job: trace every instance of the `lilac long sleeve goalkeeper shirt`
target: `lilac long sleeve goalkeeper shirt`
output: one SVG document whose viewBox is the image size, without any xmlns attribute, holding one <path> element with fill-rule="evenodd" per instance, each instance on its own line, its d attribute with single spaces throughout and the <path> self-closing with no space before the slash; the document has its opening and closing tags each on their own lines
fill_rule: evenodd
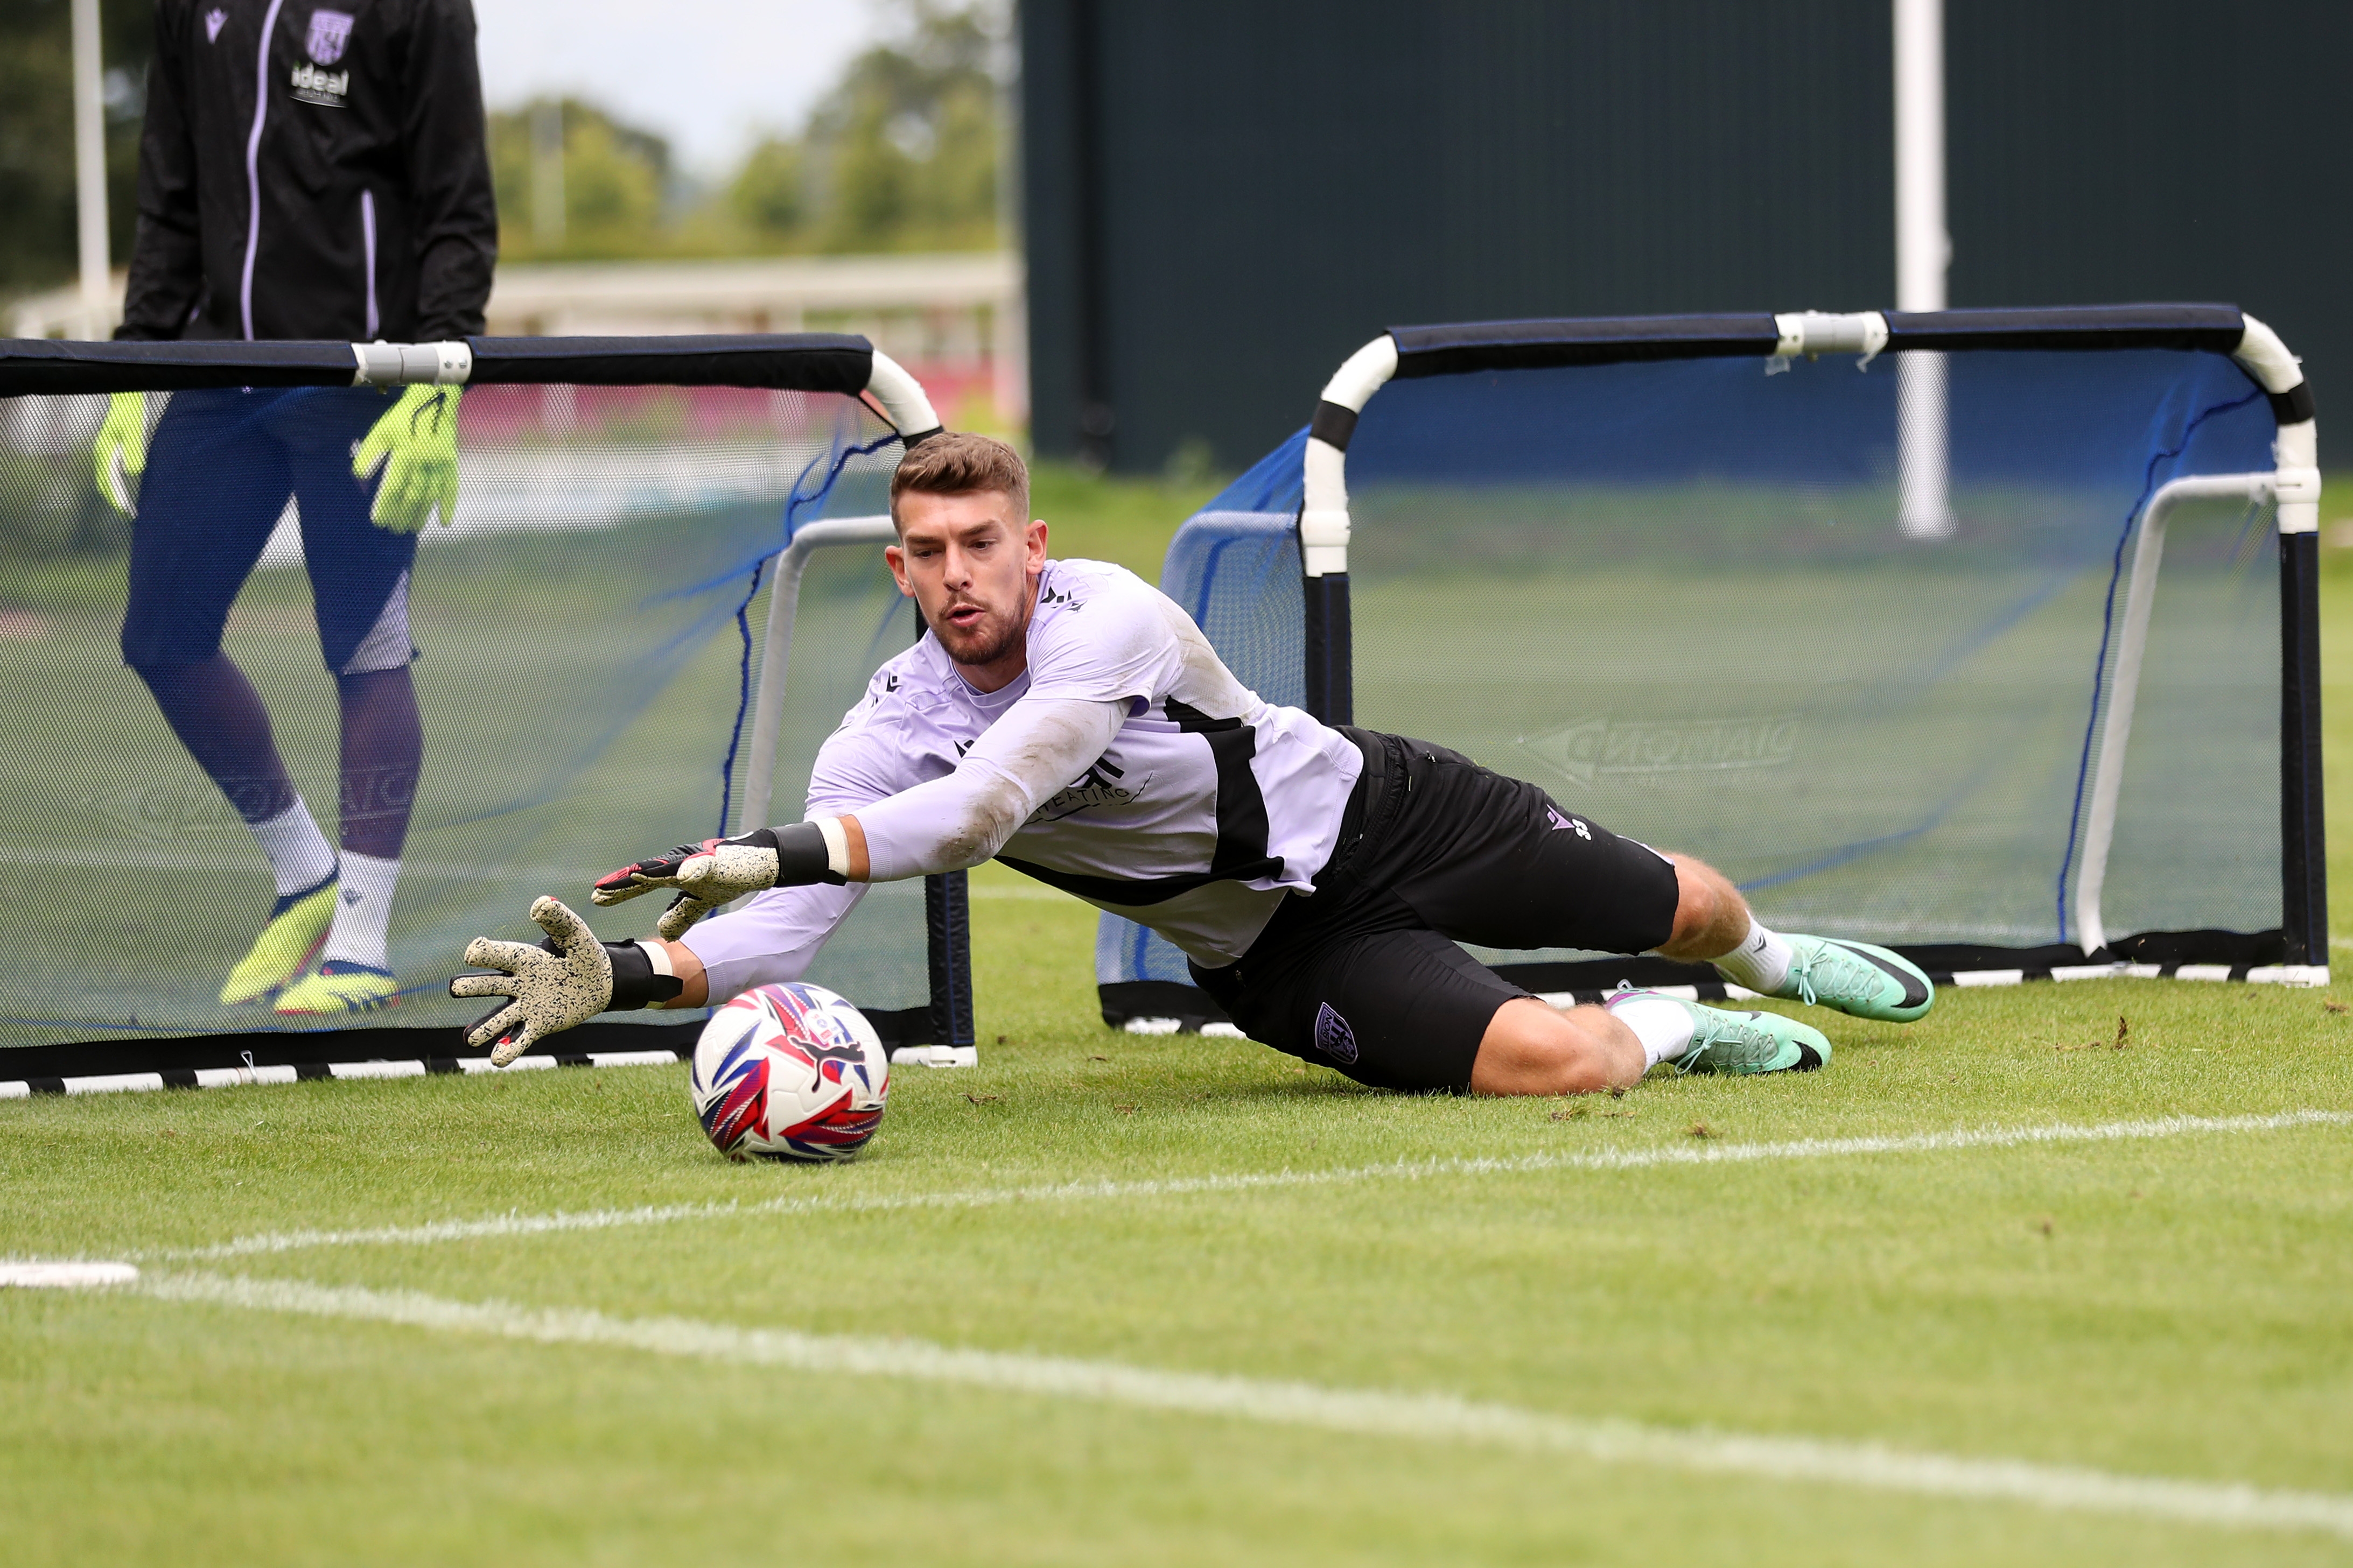
<svg viewBox="0 0 2353 1568">
<path fill-rule="evenodd" d="M 1301 710 L 1267 702 L 1236 680 L 1182 608 L 1129 572 L 1106 563 L 1049 561 L 1039 583 L 1024 675 L 995 693 L 974 690 L 931 633 L 882 668 L 818 753 L 807 802 L 808 817 L 857 816 L 876 881 L 963 868 L 994 857 L 1042 881 L 1155 930 L 1206 968 L 1223 967 L 1244 953 L 1289 891 L 1307 891 L 1329 858 L 1363 759 L 1345 737 Z M 691 930 L 684 942 L 705 966 L 714 1003 L 757 984 L 798 979 L 865 889 L 857 884 L 774 889 Z"/>
</svg>

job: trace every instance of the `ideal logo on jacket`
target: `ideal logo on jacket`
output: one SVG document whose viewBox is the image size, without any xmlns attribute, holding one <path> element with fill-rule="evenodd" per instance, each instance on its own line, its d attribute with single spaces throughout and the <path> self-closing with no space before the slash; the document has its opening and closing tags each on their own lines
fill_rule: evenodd
<svg viewBox="0 0 2353 1568">
<path fill-rule="evenodd" d="M 349 70 L 329 73 L 307 62 L 295 68 L 290 74 L 290 82 L 295 98 L 302 101 L 330 107 L 343 108 L 346 106 L 350 77 Z"/>
</svg>

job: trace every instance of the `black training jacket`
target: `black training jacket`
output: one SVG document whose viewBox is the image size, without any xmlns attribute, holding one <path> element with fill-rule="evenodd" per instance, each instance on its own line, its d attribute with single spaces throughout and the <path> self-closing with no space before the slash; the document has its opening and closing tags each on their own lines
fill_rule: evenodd
<svg viewBox="0 0 2353 1568">
<path fill-rule="evenodd" d="M 121 338 L 441 341 L 480 332 L 496 251 L 496 220 L 470 0 L 158 0 L 139 173 L 139 212 Z"/>
</svg>

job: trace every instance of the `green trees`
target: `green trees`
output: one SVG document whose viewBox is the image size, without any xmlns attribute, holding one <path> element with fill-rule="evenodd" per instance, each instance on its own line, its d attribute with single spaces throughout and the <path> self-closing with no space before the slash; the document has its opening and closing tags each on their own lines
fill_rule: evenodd
<svg viewBox="0 0 2353 1568">
<path fill-rule="evenodd" d="M 918 1 L 908 13 L 908 27 L 900 38 L 871 47 L 853 60 L 843 80 L 813 113 L 803 142 L 817 198 L 804 229 L 812 248 L 842 252 L 988 247 L 996 243 L 998 142 L 997 79 L 989 67 L 997 47 L 988 17 L 978 9 L 946 10 Z"/>
<path fill-rule="evenodd" d="M 491 115 L 490 142 L 505 260 L 982 249 L 1002 243 L 997 226 L 1001 98 L 1012 73 L 1006 0 L 889 0 L 895 9 L 885 37 L 856 57 L 797 132 L 770 135 L 715 185 L 701 187 L 677 166 L 664 139 L 582 99 L 541 100 Z M 70 281 L 76 265 L 69 0 L 0 0 L 0 300 Z M 118 268 L 128 257 L 135 219 L 136 153 L 153 26 L 151 0 L 103 0 L 111 256 Z"/>
<path fill-rule="evenodd" d="M 805 148 L 798 140 L 770 137 L 753 148 L 725 193 L 733 222 L 746 234 L 765 245 L 787 245 L 806 232 L 815 210 L 809 189 L 809 166 Z"/>
<path fill-rule="evenodd" d="M 763 139 L 715 189 L 699 190 L 676 169 L 666 142 L 580 100 L 542 100 L 491 116 L 491 136 L 506 259 L 984 249 L 996 247 L 1005 21 L 1001 8 L 986 4 L 951 9 L 926 0 L 908 0 L 893 35 L 857 56 L 798 133 Z"/>
<path fill-rule="evenodd" d="M 489 145 L 501 225 L 501 259 L 602 259 L 675 253 L 675 219 L 691 198 L 673 168 L 669 144 L 658 135 L 621 122 L 594 104 L 569 98 L 533 100 L 518 109 L 489 115 Z"/>
</svg>

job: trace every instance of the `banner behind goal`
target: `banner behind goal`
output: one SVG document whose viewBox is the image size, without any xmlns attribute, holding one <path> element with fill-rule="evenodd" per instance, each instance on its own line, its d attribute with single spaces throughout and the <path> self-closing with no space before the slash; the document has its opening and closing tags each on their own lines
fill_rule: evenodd
<svg viewBox="0 0 2353 1568">
<path fill-rule="evenodd" d="M 2313 403 L 2294 360 L 2266 328 L 2226 306 L 1667 318 L 1400 329 L 1378 338 L 1336 374 L 1314 421 L 1185 524 L 1163 580 L 1247 682 L 1324 716 L 1440 742 L 1546 790 L 1619 831 L 1725 869 L 1774 926 L 1894 945 L 1942 977 L 2157 971 L 2320 982 L 2327 959 L 2319 798 Z M 1173 948 L 1123 921 L 1104 919 L 1097 970 L 1107 1019 L 1216 1017 Z M 1708 970 L 1587 952 L 1479 952 L 1540 993 L 1714 981 Z"/>
<path fill-rule="evenodd" d="M 882 660 L 911 644 L 919 627 L 880 561 L 888 479 L 908 437 L 937 426 L 916 383 L 860 338 L 797 335 L 748 338 L 479 340 L 455 344 L 0 342 L 0 668 L 11 737 L 0 772 L 0 887 L 15 917 L 0 954 L 0 1081 L 230 1065 L 468 1057 L 457 1031 L 485 1009 L 443 994 L 470 936 L 539 937 L 525 912 L 537 894 L 559 895 L 610 939 L 649 933 L 659 900 L 595 910 L 587 884 L 612 866 L 681 840 L 745 829 L 748 784 L 775 802 L 761 821 L 797 821 L 813 752 Z M 224 603 L 220 646 L 258 693 L 291 780 L 331 843 L 344 815 L 409 814 L 386 954 L 399 994 L 391 1009 L 339 1016 L 280 1015 L 271 997 L 224 1005 L 222 985 L 270 915 L 277 885 L 249 817 L 269 807 L 268 781 L 233 776 L 252 739 L 222 733 L 234 707 L 183 699 L 176 732 L 145 673 L 170 681 L 202 654 Z M 971 1045 L 962 877 L 875 889 L 810 973 L 869 1011 L 892 1046 Z M 426 526 L 395 596 L 373 587 L 387 536 L 360 512 L 329 527 L 353 443 L 409 384 L 459 382 L 459 498 L 449 527 Z M 343 766 L 339 674 L 403 667 L 410 647 L 423 757 L 415 783 L 369 763 L 373 719 L 359 716 L 362 766 Z M 122 392 L 148 435 L 135 522 L 100 497 L 92 446 Z M 617 1014 L 548 1042 L 550 1054 L 689 1044 L 700 1013 Z M 145 595 L 126 648 L 126 578 L 140 531 Z M 795 631 L 789 681 L 764 641 L 772 624 Z M 794 615 L 770 616 L 778 560 L 790 561 Z"/>
</svg>

